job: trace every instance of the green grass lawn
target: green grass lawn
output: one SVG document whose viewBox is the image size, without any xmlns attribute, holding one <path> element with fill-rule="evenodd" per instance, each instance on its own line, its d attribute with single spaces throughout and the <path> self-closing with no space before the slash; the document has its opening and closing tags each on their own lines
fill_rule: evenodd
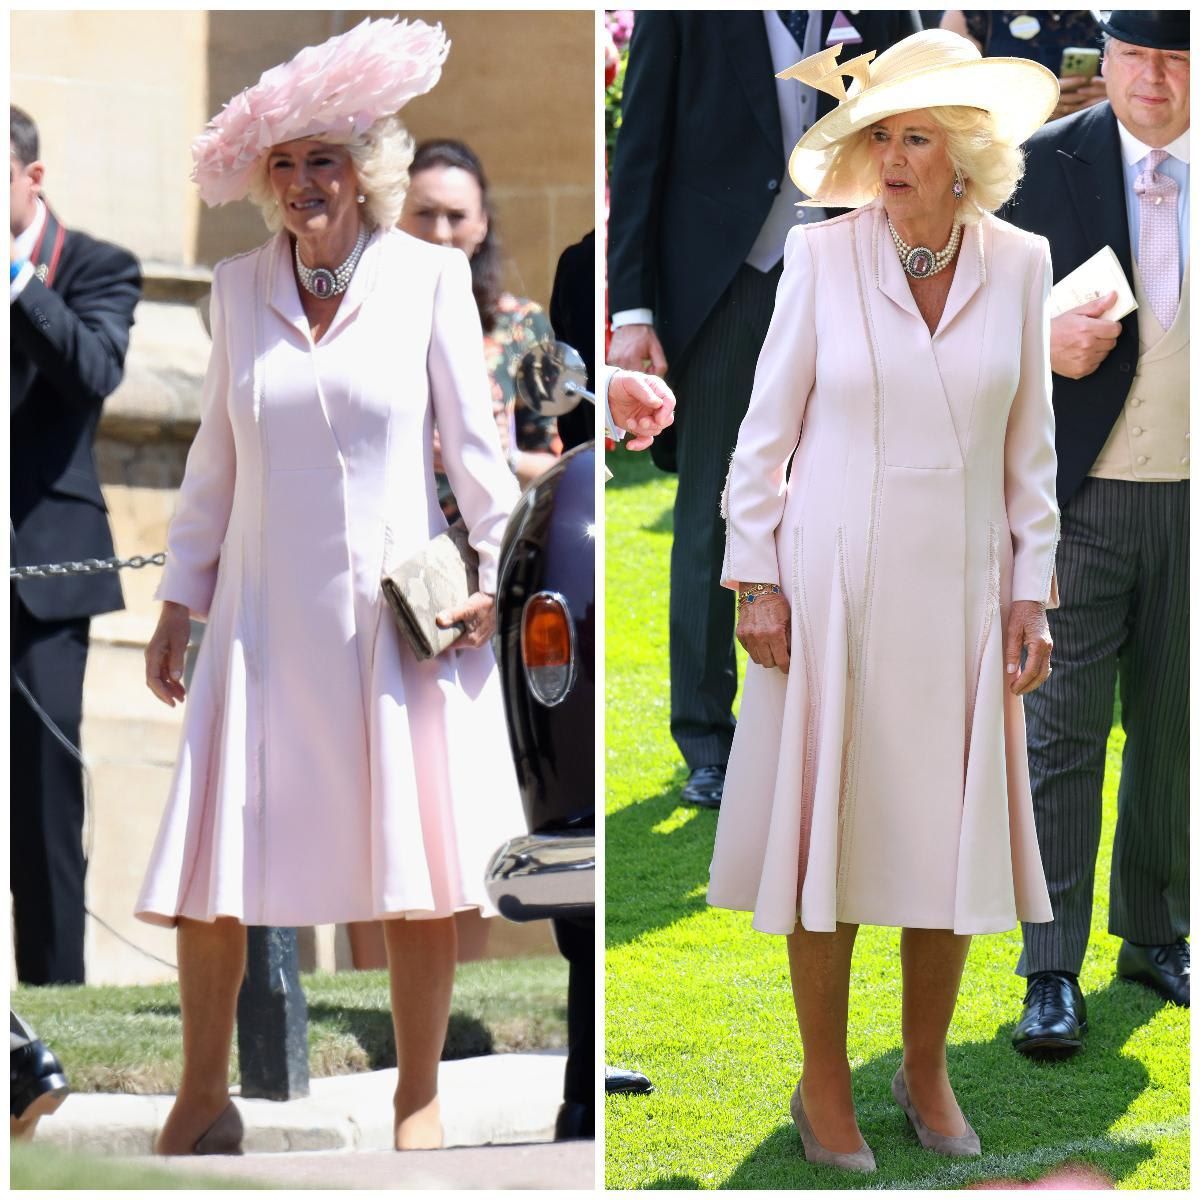
<svg viewBox="0 0 1200 1200">
<path fill-rule="evenodd" d="M 948 1160 L 921 1150 L 890 1095 L 889 1082 L 901 1058 L 898 930 L 863 927 L 857 941 L 850 1010 L 850 1053 L 859 1122 L 880 1167 L 872 1177 L 807 1165 L 788 1113 L 788 1099 L 802 1068 L 782 938 L 751 932 L 749 914 L 709 909 L 704 901 L 716 814 L 677 803 L 685 773 L 668 729 L 667 603 L 674 478 L 657 473 L 646 457 L 620 451 L 608 455 L 615 476 L 606 493 L 607 775 L 606 864 L 606 1062 L 646 1071 L 657 1088 L 649 1097 L 611 1097 L 606 1104 L 606 1179 L 608 1188 L 942 1188 L 998 1177 L 1031 1179 L 1064 1162 L 1092 1163 L 1122 1188 L 1188 1188 L 1189 1026 L 1187 1010 L 1165 1006 L 1150 991 L 1112 978 L 1118 941 L 1107 934 L 1107 879 L 1123 734 L 1112 730 L 1093 933 L 1081 979 L 1091 1025 L 1084 1050 L 1071 1061 L 1049 1065 L 1030 1063 L 1010 1049 L 1010 1034 L 1021 1009 L 1023 982 L 1012 970 L 1020 949 L 1019 932 L 974 939 L 951 1036 L 950 1069 L 962 1107 L 982 1136 L 983 1160 Z"/>
<path fill-rule="evenodd" d="M 145 1093 L 173 1092 L 178 1086 L 181 1067 L 181 1031 L 176 983 L 137 987 L 24 987 L 14 990 L 11 1002 L 63 1061 L 73 1090 Z M 558 955 L 478 961 L 459 966 L 444 1059 L 500 1052 L 564 1047 L 566 1043 L 567 963 Z M 386 971 L 310 973 L 301 977 L 309 1014 L 309 1062 L 311 1075 L 317 1077 L 396 1066 Z M 232 1056 L 230 1082 L 238 1081 L 236 1049 Z"/>
<path fill-rule="evenodd" d="M 52 1194 L 62 1190 L 129 1191 L 196 1190 L 200 1185 L 195 1176 L 164 1169 L 151 1164 L 120 1162 L 66 1152 L 57 1147 L 36 1143 L 25 1145 L 16 1143 L 11 1146 L 10 1167 L 10 1190 L 34 1190 Z M 203 1190 L 263 1190 L 271 1185 L 204 1175 L 202 1184 Z"/>
</svg>

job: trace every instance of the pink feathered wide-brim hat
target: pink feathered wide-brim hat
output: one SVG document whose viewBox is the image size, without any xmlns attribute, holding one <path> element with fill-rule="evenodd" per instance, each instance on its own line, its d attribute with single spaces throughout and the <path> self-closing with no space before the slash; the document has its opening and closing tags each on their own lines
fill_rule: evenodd
<svg viewBox="0 0 1200 1200">
<path fill-rule="evenodd" d="M 304 47 L 292 60 L 267 70 L 256 84 L 235 95 L 192 144 L 193 176 L 203 200 L 211 207 L 240 199 L 247 194 L 256 164 L 274 144 L 320 135 L 359 136 L 379 119 L 396 112 L 408 101 L 430 90 L 437 82 L 450 45 L 441 26 L 388 18 L 363 21 L 360 25 L 317 46 Z"/>
<path fill-rule="evenodd" d="M 935 29 L 909 35 L 875 58 L 873 53 L 843 63 L 837 62 L 841 44 L 828 48 L 780 73 L 780 78 L 793 78 L 834 95 L 841 102 L 803 134 L 790 156 L 789 171 L 798 188 L 813 199 L 802 204 L 853 208 L 868 202 L 874 194 L 843 182 L 841 191 L 829 188 L 826 173 L 841 142 L 859 130 L 896 114 L 938 106 L 964 106 L 984 109 L 991 114 L 997 139 L 1017 147 L 1040 128 L 1058 103 L 1059 84 L 1052 72 L 1032 60 L 1004 57 L 984 58 L 973 42 L 951 31 Z M 854 78 L 848 89 L 842 81 L 847 74 Z"/>
</svg>

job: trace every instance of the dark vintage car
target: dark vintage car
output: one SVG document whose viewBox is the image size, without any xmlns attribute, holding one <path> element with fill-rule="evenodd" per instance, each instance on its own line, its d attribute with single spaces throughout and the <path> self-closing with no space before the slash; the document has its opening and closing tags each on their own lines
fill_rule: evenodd
<svg viewBox="0 0 1200 1200">
<path fill-rule="evenodd" d="M 595 443 L 586 443 L 569 452 L 524 492 L 510 518 L 502 548 L 497 589 L 497 652 L 511 745 L 529 832 L 500 846 L 487 870 L 487 891 L 502 915 L 517 922 L 556 917 L 589 922 L 594 912 L 595 884 Z M 562 404 L 562 380 L 554 373 L 560 362 L 552 354 L 548 362 L 534 363 L 535 384 L 519 377 L 523 397 L 542 411 L 564 411 L 548 393 L 556 391 Z M 578 385 L 567 392 L 592 398 Z"/>
</svg>

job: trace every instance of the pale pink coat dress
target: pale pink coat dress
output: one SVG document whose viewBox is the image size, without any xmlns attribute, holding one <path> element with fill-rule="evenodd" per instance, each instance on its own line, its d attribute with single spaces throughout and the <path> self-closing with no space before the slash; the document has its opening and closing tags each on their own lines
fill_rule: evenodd
<svg viewBox="0 0 1200 1200">
<path fill-rule="evenodd" d="M 482 881 L 488 858 L 504 840 L 525 830 L 492 650 L 455 650 L 421 663 L 403 643 L 379 593 L 381 571 L 420 550 L 445 524 L 437 499 L 431 457 L 431 427 L 439 425 L 449 474 L 481 562 L 481 588 L 495 592 L 499 545 L 518 489 L 500 451 L 467 259 L 394 230 L 372 235 L 330 328 L 315 346 L 302 310 L 286 235 L 216 267 L 211 305 L 213 345 L 200 426 L 188 459 L 157 598 L 185 604 L 208 623 L 186 703 L 179 760 L 136 913 L 155 923 L 230 916 L 250 924 L 307 925 L 397 916 L 436 917 L 474 906 L 492 914 Z"/>
<path fill-rule="evenodd" d="M 985 933 L 1052 918 L 1031 810 L 1022 701 L 1007 690 L 1002 641 L 1011 599 L 1056 603 L 1053 568 L 1058 528 L 1046 302 L 1051 280 L 1048 243 L 990 216 L 966 229 L 943 315 L 933 336 L 919 314 L 878 203 L 789 234 L 777 300 L 726 486 L 728 533 L 722 582 L 779 582 L 791 608 L 791 673 L 749 664 L 719 819 L 708 897 L 712 905 L 753 911 L 753 928 L 766 932 L 833 931 L 838 921 Z"/>
</svg>

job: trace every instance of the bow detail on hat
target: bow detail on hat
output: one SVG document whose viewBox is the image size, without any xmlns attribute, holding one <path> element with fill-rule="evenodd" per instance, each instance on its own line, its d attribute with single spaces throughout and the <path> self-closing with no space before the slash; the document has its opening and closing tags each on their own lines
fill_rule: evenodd
<svg viewBox="0 0 1200 1200">
<path fill-rule="evenodd" d="M 848 76 L 863 89 L 869 85 L 869 64 L 876 54 L 874 50 L 839 64 L 837 60 L 842 48 L 842 43 L 836 43 L 777 74 L 777 78 L 795 80 L 831 95 L 840 102 L 849 98 L 843 77 Z"/>
</svg>

